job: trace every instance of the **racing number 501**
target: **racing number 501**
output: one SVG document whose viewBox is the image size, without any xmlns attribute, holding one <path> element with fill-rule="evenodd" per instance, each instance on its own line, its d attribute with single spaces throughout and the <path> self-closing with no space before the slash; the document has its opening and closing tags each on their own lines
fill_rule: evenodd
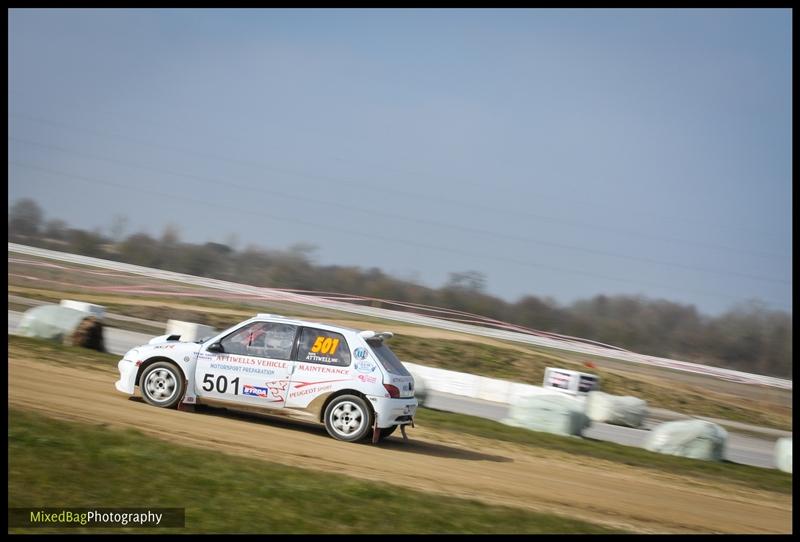
<svg viewBox="0 0 800 542">
<path fill-rule="evenodd" d="M 226 393 L 228 386 L 228 379 L 223 375 L 219 375 L 214 383 L 214 375 L 210 374 L 205 374 L 204 376 L 202 389 L 208 392 L 213 391 L 216 386 L 216 391 L 221 394 Z M 239 376 L 230 381 L 234 386 L 234 395 L 239 395 Z"/>
<path fill-rule="evenodd" d="M 311 353 L 318 353 L 334 355 L 338 347 L 339 339 L 328 337 L 318 336 L 316 339 L 314 344 L 311 349 Z"/>
</svg>

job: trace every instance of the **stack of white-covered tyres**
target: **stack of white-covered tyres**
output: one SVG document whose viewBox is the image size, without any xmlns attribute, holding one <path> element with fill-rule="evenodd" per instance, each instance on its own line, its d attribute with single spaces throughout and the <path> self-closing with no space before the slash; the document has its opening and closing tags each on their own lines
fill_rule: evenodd
<svg viewBox="0 0 800 542">
<path fill-rule="evenodd" d="M 587 416 L 593 421 L 636 428 L 641 427 L 647 415 L 647 404 L 644 400 L 631 396 L 618 396 L 598 391 L 592 391 L 587 394 L 585 409 Z"/>
<path fill-rule="evenodd" d="M 583 402 L 562 394 L 544 394 L 532 396 L 520 397 L 510 408 L 508 417 L 502 421 L 507 425 L 521 427 L 531 430 L 563 435 L 579 435 L 592 423 L 584 411 Z"/>
<path fill-rule="evenodd" d="M 728 435 L 726 430 L 721 426 L 712 422 L 701 420 L 683 420 L 663 423 L 652 430 L 646 440 L 644 447 L 648 450 L 665 454 L 697 459 L 719 461 L 724 460 L 724 453 Z"/>
<path fill-rule="evenodd" d="M 60 306 L 61 306 L 81 311 L 89 314 L 100 320 L 103 320 L 105 316 L 105 307 L 103 306 L 75 300 L 60 300 Z"/>
</svg>

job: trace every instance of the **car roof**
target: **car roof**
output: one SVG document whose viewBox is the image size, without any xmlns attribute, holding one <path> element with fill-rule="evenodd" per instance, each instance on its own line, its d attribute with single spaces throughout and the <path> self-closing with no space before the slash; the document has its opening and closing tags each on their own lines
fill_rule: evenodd
<svg viewBox="0 0 800 542">
<path fill-rule="evenodd" d="M 281 315 L 264 313 L 260 313 L 249 320 L 254 321 L 260 321 L 279 322 L 293 325 L 304 326 L 309 326 L 327 328 L 333 330 L 345 331 L 359 334 L 360 330 L 334 324 L 324 323 L 287 317 Z"/>
</svg>

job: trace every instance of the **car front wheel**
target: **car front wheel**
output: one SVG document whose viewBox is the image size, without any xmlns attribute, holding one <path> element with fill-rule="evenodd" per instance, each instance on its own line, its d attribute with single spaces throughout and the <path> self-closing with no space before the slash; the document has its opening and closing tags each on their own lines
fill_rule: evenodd
<svg viewBox="0 0 800 542">
<path fill-rule="evenodd" d="M 144 400 L 151 405 L 164 408 L 171 408 L 176 406 L 181 398 L 184 383 L 184 379 L 181 370 L 173 364 L 166 362 L 156 362 L 146 368 L 140 378 L 140 389 Z"/>
<path fill-rule="evenodd" d="M 365 438 L 371 429 L 373 418 L 371 409 L 363 399 L 354 395 L 342 395 L 332 400 L 325 410 L 324 418 L 326 430 L 334 439 L 350 442 L 358 441 Z"/>
</svg>

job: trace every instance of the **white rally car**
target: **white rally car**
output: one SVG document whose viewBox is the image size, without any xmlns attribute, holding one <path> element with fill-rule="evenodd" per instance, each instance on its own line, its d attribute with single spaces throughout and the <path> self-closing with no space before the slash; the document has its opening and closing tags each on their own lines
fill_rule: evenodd
<svg viewBox="0 0 800 542">
<path fill-rule="evenodd" d="M 414 396 L 414 379 L 384 342 L 393 335 L 389 332 L 359 331 L 338 326 L 291 319 L 275 315 L 260 314 L 210 338 L 194 342 L 181 342 L 178 335 L 163 335 L 127 352 L 119 363 L 120 378 L 114 385 L 119 391 L 133 396 L 137 385 L 146 403 L 163 408 L 199 404 L 255 410 L 323 423 L 331 437 L 350 442 L 371 438 L 375 442 L 389 435 L 398 427 L 412 424 L 418 403 Z"/>
</svg>

